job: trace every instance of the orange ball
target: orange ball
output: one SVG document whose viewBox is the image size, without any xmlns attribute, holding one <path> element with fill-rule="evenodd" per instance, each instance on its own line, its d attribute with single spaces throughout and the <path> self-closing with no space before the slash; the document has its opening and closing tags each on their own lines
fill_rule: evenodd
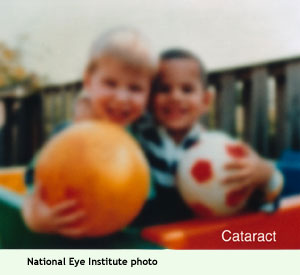
<svg viewBox="0 0 300 275">
<path fill-rule="evenodd" d="M 76 124 L 54 137 L 42 150 L 38 159 L 35 175 L 35 181 L 40 185 L 43 199 L 48 205 L 52 206 L 67 199 L 75 198 L 87 214 L 82 222 L 87 229 L 84 236 L 102 236 L 116 232 L 128 225 L 139 213 L 148 195 L 150 179 L 149 166 L 140 148 L 133 138 L 119 126 L 106 122 L 98 122 L 91 121 Z"/>
</svg>

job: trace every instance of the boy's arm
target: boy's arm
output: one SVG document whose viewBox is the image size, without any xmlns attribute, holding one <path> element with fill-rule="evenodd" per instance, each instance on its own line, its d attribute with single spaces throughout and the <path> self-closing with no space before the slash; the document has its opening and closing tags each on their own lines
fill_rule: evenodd
<svg viewBox="0 0 300 275">
<path fill-rule="evenodd" d="M 283 188 L 284 183 L 284 179 L 283 176 L 279 170 L 272 164 L 273 166 L 273 173 L 270 179 L 266 185 L 264 186 L 263 191 L 265 195 L 265 200 L 268 202 L 272 202 L 276 200 L 279 196 Z"/>
<path fill-rule="evenodd" d="M 262 187 L 264 188 L 261 188 L 262 194 L 263 195 L 262 200 L 258 208 L 256 209 L 258 210 L 270 213 L 276 211 L 279 206 L 280 194 L 283 188 L 284 183 L 284 179 L 280 171 L 272 164 L 273 168 L 273 172 L 271 177 L 267 184 Z"/>
</svg>

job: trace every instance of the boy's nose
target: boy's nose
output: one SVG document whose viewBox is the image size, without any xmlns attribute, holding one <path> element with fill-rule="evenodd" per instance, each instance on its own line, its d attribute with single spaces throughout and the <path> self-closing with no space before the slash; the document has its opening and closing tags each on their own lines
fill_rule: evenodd
<svg viewBox="0 0 300 275">
<path fill-rule="evenodd" d="M 182 96 L 182 94 L 180 90 L 181 89 L 174 89 L 173 91 L 172 89 L 171 95 L 171 99 L 174 100 L 181 100 Z"/>
<path fill-rule="evenodd" d="M 124 89 L 119 89 L 116 94 L 115 96 L 118 101 L 127 101 L 129 97 L 128 90 Z"/>
</svg>

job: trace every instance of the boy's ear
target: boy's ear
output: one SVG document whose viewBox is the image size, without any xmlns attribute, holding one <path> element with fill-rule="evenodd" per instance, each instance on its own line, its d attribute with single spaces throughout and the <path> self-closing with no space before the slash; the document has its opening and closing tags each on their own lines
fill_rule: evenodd
<svg viewBox="0 0 300 275">
<path fill-rule="evenodd" d="M 210 107 L 213 103 L 215 99 L 215 93 L 209 90 L 205 90 L 204 95 L 203 101 L 205 106 L 205 112 L 207 112 L 208 111 Z"/>
<path fill-rule="evenodd" d="M 89 73 L 85 73 L 84 75 L 83 82 L 83 88 L 88 91 L 89 90 L 90 82 L 90 75 Z"/>
</svg>

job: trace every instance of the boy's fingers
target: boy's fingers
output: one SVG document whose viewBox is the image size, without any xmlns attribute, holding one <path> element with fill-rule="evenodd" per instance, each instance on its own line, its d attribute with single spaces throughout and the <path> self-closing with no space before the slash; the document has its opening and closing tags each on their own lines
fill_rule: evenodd
<svg viewBox="0 0 300 275">
<path fill-rule="evenodd" d="M 237 184 L 237 187 L 232 188 L 230 191 L 231 192 L 238 192 L 242 191 L 243 192 L 245 196 L 247 196 L 251 193 L 253 189 L 251 185 L 249 180 L 244 180 L 246 181 L 239 183 L 241 184 Z"/>
<path fill-rule="evenodd" d="M 74 239 L 82 237 L 84 233 L 86 230 L 86 228 L 84 227 L 79 227 L 75 228 L 77 227 L 71 228 L 72 227 L 68 228 L 61 229 L 57 232 L 60 234 L 67 237 L 74 238 Z"/>
<path fill-rule="evenodd" d="M 225 163 L 224 168 L 224 169 L 229 170 L 236 169 L 240 169 L 245 167 L 245 161 L 241 160 L 235 160 Z"/>
<path fill-rule="evenodd" d="M 244 149 L 251 150 L 251 148 L 248 144 L 243 141 L 239 141 L 240 145 L 244 147 L 246 148 Z"/>
<path fill-rule="evenodd" d="M 40 198 L 41 190 L 41 186 L 39 184 L 35 184 L 37 185 L 35 186 L 32 193 L 31 194 L 32 196 L 36 198 Z"/>
<path fill-rule="evenodd" d="M 249 174 L 248 171 L 245 171 L 241 172 L 237 172 L 224 178 L 222 181 L 224 184 L 237 183 L 243 182 L 249 178 Z"/>
<path fill-rule="evenodd" d="M 62 216 L 58 218 L 57 218 L 56 222 L 57 226 L 62 227 L 70 225 L 75 223 L 78 222 L 84 218 L 86 213 L 83 211 L 74 211 L 76 212 L 66 215 Z"/>
<path fill-rule="evenodd" d="M 240 145 L 244 147 L 248 153 L 253 152 L 253 150 L 251 146 L 243 141 L 239 141 Z"/>
<path fill-rule="evenodd" d="M 57 215 L 64 212 L 68 210 L 70 210 L 76 207 L 78 204 L 76 200 L 67 200 L 65 201 L 64 201 L 58 204 L 53 207 L 53 211 L 54 215 Z"/>
</svg>

